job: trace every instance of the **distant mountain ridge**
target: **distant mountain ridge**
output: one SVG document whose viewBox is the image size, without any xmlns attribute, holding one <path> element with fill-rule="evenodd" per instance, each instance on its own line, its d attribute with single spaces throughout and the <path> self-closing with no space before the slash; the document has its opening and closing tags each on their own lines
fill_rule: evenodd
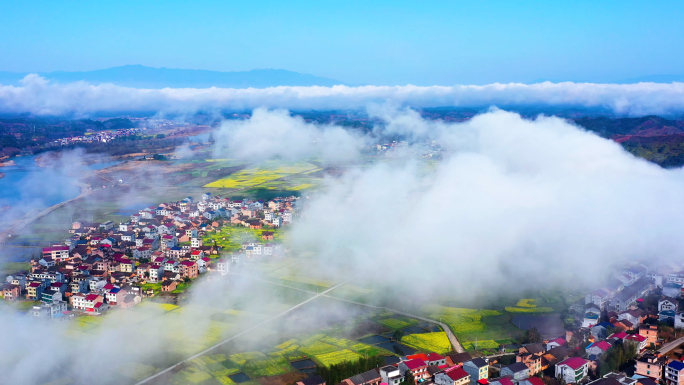
<svg viewBox="0 0 684 385">
<path fill-rule="evenodd" d="M 139 65 L 127 65 L 99 70 L 74 72 L 60 71 L 39 73 L 43 78 L 62 83 L 78 81 L 84 81 L 97 84 L 102 83 L 111 83 L 122 86 L 141 88 L 207 88 L 211 87 L 230 88 L 263 88 L 281 86 L 328 86 L 345 84 L 337 80 L 279 69 L 259 69 L 248 71 L 220 72 L 221 71 L 156 68 Z M 0 72 L 0 84 L 18 85 L 20 80 L 29 73 Z"/>
</svg>

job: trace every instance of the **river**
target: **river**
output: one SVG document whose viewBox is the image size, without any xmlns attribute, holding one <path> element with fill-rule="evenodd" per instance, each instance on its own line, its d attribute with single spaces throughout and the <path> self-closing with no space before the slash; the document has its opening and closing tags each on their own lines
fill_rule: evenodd
<svg viewBox="0 0 684 385">
<path fill-rule="evenodd" d="M 80 187 L 76 184 L 79 174 L 85 171 L 99 170 L 119 163 L 119 161 L 111 161 L 88 164 L 75 165 L 71 168 L 61 168 L 41 167 L 36 164 L 37 155 L 14 157 L 14 165 L 0 167 L 0 171 L 6 175 L 0 179 L 0 206 L 11 206 L 13 211 L 23 208 L 31 210 L 41 210 L 51 206 L 76 197 L 80 192 Z"/>
</svg>

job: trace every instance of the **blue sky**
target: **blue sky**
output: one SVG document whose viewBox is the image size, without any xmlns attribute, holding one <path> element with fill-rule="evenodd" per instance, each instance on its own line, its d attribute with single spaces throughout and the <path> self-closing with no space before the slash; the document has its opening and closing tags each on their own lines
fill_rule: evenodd
<svg viewBox="0 0 684 385">
<path fill-rule="evenodd" d="M 0 71 L 73 71 L 99 69 L 128 64 L 142 64 L 146 66 L 230 71 L 260 68 L 279 68 L 333 78 L 349 83 L 387 85 L 445 85 L 519 81 L 528 82 L 540 79 L 607 82 L 647 75 L 684 73 L 684 25 L 684 2 L 602 1 L 371 1 L 87 1 L 24 1 L 0 1 Z"/>
</svg>

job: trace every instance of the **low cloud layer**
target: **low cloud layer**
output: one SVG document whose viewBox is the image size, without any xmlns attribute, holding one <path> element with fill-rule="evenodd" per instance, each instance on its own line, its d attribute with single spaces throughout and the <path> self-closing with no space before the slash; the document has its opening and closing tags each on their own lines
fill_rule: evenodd
<svg viewBox="0 0 684 385">
<path fill-rule="evenodd" d="M 684 173 L 682 169 L 667 170 L 631 155 L 614 142 L 599 137 L 558 118 L 548 117 L 526 120 L 516 114 L 497 110 L 476 117 L 469 122 L 453 124 L 427 121 L 410 111 L 389 117 L 387 126 L 404 133 L 430 133 L 450 150 L 445 160 L 431 167 L 415 161 L 394 159 L 351 172 L 339 179 L 330 179 L 323 192 L 309 201 L 305 217 L 293 227 L 292 242 L 297 249 L 315 251 L 331 267 L 369 282 L 382 282 L 391 286 L 410 285 L 412 295 L 432 296 L 447 290 L 456 298 L 471 297 L 479 291 L 505 292 L 557 285 L 584 290 L 596 288 L 609 276 L 612 267 L 635 261 L 653 261 L 683 254 L 684 243 L 678 223 L 684 212 L 680 197 L 684 194 Z"/>
<path fill-rule="evenodd" d="M 27 75 L 20 86 L 0 86 L 0 113 L 30 113 L 44 115 L 73 113 L 78 114 L 113 111 L 162 111 L 181 113 L 212 109 L 250 109 L 259 107 L 297 109 L 351 109 L 364 108 L 370 103 L 388 103 L 398 106 L 427 107 L 446 106 L 476 107 L 493 105 L 502 106 L 561 106 L 595 108 L 604 108 L 619 114 L 630 115 L 657 114 L 678 114 L 684 112 L 684 83 L 642 83 L 634 84 L 552 83 L 548 82 L 530 85 L 515 83 L 478 86 L 470 85 L 420 87 L 416 86 L 372 86 L 352 87 L 344 86 L 322 87 L 277 87 L 261 89 L 223 89 L 219 88 L 197 89 L 141 89 L 122 87 L 110 84 L 95 85 L 82 82 L 57 84 L 35 75 Z"/>
<path fill-rule="evenodd" d="M 291 116 L 287 110 L 270 111 L 262 108 L 254 110 L 250 119 L 225 121 L 215 133 L 216 143 L 214 148 L 215 156 L 219 158 L 226 157 L 243 159 L 253 161 L 276 157 L 291 160 L 297 160 L 313 156 L 321 159 L 324 163 L 349 161 L 357 158 L 365 142 L 365 138 L 341 127 L 333 125 L 319 125 L 305 122 L 301 117 Z"/>
</svg>

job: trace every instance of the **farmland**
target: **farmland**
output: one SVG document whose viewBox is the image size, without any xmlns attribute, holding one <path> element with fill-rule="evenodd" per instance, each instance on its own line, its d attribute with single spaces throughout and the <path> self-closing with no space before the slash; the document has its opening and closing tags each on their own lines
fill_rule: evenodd
<svg viewBox="0 0 684 385">
<path fill-rule="evenodd" d="M 506 306 L 505 310 L 510 313 L 545 313 L 552 312 L 555 310 L 551 307 L 538 307 L 535 303 L 535 299 L 522 299 L 517 302 L 515 306 L 507 307 Z"/>
<path fill-rule="evenodd" d="M 316 166 L 307 162 L 293 163 L 266 162 L 254 167 L 238 171 L 226 177 L 207 184 L 203 187 L 231 189 L 241 189 L 252 188 L 258 186 L 268 189 L 278 189 L 278 184 L 273 182 L 280 179 L 297 174 L 301 174 L 312 173 L 321 169 Z M 314 184 L 302 182 L 292 186 L 294 190 L 301 190 L 312 186 Z"/>
<path fill-rule="evenodd" d="M 445 354 L 451 351 L 452 346 L 445 332 L 434 332 L 433 333 L 411 334 L 402 338 L 401 342 L 422 351 L 435 352 L 441 354 Z"/>
<path fill-rule="evenodd" d="M 497 310 L 471 309 L 447 307 L 432 305 L 434 306 L 427 306 L 422 310 L 429 316 L 434 319 L 440 319 L 447 324 L 458 338 L 466 350 L 473 350 L 475 346 L 474 341 L 479 340 L 478 348 L 481 349 L 496 345 L 496 349 L 500 343 L 510 343 L 511 339 L 520 331 L 510 323 L 511 317 Z"/>
<path fill-rule="evenodd" d="M 208 233 L 203 238 L 204 245 L 212 246 L 215 244 L 220 247 L 224 251 L 236 251 L 240 249 L 243 242 L 256 240 L 260 243 L 267 243 L 267 241 L 262 240 L 262 233 L 267 230 L 252 229 L 242 226 L 232 226 L 229 225 L 221 227 L 218 231 Z M 266 229 L 273 232 L 275 242 L 283 240 L 283 233 L 280 228 Z"/>
</svg>

